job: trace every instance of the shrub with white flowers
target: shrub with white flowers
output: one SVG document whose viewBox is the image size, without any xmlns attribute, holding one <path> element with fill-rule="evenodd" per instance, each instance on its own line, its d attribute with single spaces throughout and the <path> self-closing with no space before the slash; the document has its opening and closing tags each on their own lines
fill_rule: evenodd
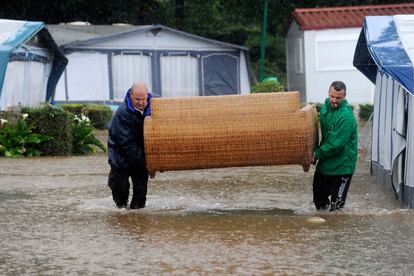
<svg viewBox="0 0 414 276">
<path fill-rule="evenodd" d="M 27 124 L 26 121 L 28 114 L 21 114 L 21 118 L 20 118 L 15 125 L 9 122 L 5 119 L 0 119 L 0 156 L 12 157 L 19 156 L 39 156 L 41 153 L 36 146 L 43 142 L 49 140 L 48 136 L 43 135 L 32 132 L 32 126 Z"/>
<path fill-rule="evenodd" d="M 93 128 L 91 125 L 90 120 L 87 116 L 83 115 L 77 116 L 79 115 L 75 115 L 73 120 L 74 124 L 73 131 L 73 153 L 77 154 L 81 154 L 96 153 L 96 148 L 92 146 L 95 146 L 99 148 L 105 152 L 106 150 L 105 146 L 94 136 L 93 132 Z"/>
</svg>

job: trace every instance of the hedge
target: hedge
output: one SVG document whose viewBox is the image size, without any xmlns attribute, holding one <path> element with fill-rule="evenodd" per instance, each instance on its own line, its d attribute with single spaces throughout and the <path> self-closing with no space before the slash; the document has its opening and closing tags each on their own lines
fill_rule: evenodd
<svg viewBox="0 0 414 276">
<path fill-rule="evenodd" d="M 258 93 L 277 92 L 283 92 L 284 90 L 284 89 L 283 85 L 270 81 L 269 82 L 265 82 L 257 83 L 256 84 L 252 86 L 252 93 Z"/>
<path fill-rule="evenodd" d="M 33 124 L 33 132 L 49 136 L 51 139 L 46 143 L 39 145 L 39 149 L 42 153 L 42 155 L 68 155 L 72 153 L 72 134 L 73 130 L 72 127 L 73 115 L 65 110 L 52 106 L 49 104 L 44 104 L 36 108 L 28 108 L 26 107 L 22 108 L 21 113 L 28 113 L 27 121 L 29 124 Z"/>
<path fill-rule="evenodd" d="M 110 107 L 102 105 L 92 104 L 61 104 L 60 106 L 65 110 L 75 115 L 79 116 L 83 115 L 87 116 L 90 120 L 94 128 L 102 130 L 106 129 L 109 122 L 112 117 L 112 111 Z"/>
</svg>

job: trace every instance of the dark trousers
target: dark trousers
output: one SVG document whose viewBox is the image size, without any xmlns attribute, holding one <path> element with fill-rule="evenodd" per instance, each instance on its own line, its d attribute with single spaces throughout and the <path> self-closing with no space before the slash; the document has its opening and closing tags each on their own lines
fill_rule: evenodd
<svg viewBox="0 0 414 276">
<path fill-rule="evenodd" d="M 317 210 L 323 210 L 336 211 L 341 209 L 344 207 L 348 190 L 352 179 L 352 174 L 342 175 L 325 175 L 315 171 L 313 182 L 313 199 L 315 206 Z"/>
<path fill-rule="evenodd" d="M 147 191 L 148 173 L 146 169 L 140 170 L 122 170 L 112 166 L 108 178 L 108 186 L 111 188 L 112 192 L 113 199 L 117 207 L 126 207 L 128 203 L 129 192 L 130 186 L 129 178 L 131 177 L 132 182 L 133 186 L 133 195 L 131 200 L 130 207 L 132 209 L 144 208 L 145 207 Z"/>
</svg>

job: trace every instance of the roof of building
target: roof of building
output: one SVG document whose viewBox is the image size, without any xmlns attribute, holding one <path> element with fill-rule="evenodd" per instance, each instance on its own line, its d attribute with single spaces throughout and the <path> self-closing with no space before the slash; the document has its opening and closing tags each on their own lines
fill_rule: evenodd
<svg viewBox="0 0 414 276">
<path fill-rule="evenodd" d="M 414 14 L 414 3 L 404 3 L 402 4 L 375 5 L 340 7 L 318 8 L 311 8 L 295 9 L 292 15 L 299 26 L 301 30 L 313 30 L 339 28 L 353 28 L 362 27 L 363 21 L 365 16 L 383 15 Z"/>
</svg>

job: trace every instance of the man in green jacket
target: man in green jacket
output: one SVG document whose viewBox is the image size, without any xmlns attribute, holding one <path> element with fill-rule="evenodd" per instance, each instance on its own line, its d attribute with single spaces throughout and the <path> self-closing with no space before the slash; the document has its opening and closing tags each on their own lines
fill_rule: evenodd
<svg viewBox="0 0 414 276">
<path fill-rule="evenodd" d="M 322 210 L 337 211 L 344 207 L 347 194 L 356 165 L 358 148 L 357 128 L 357 124 L 352 110 L 346 99 L 346 87 L 344 83 L 340 81 L 335 81 L 330 85 L 328 96 L 320 112 L 320 122 L 322 137 L 319 147 L 315 150 L 314 154 L 313 163 L 317 164 L 313 181 L 313 200 L 317 210 Z"/>
</svg>

